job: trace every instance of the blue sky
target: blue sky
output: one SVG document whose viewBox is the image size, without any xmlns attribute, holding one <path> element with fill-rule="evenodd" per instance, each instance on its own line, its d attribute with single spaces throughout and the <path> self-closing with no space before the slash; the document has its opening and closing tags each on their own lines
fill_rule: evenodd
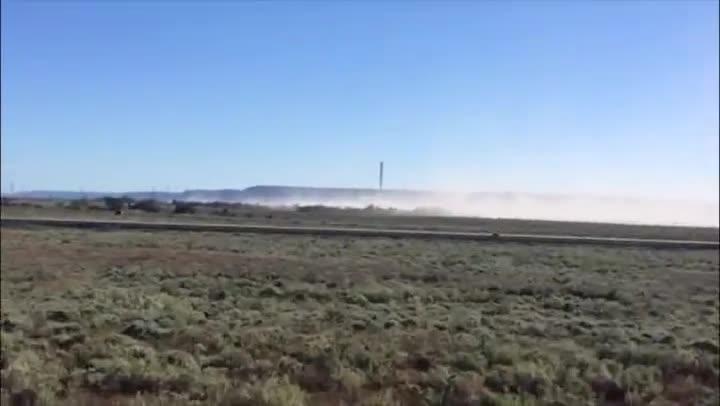
<svg viewBox="0 0 720 406">
<path fill-rule="evenodd" d="M 718 200 L 718 1 L 512 2 L 347 1 L 343 2 L 41 1 L 2 1 L 2 190 L 57 189 L 115 191 L 144 189 L 239 188 L 259 184 L 361 187 L 376 186 L 378 160 L 386 161 L 386 187 L 559 193 Z"/>
</svg>

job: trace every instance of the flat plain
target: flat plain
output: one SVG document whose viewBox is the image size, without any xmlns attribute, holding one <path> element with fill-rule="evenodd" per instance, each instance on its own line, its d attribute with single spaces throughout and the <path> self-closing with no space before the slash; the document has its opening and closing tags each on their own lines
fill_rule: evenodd
<svg viewBox="0 0 720 406">
<path fill-rule="evenodd" d="M 718 404 L 718 335 L 719 251 L 478 243 L 462 241 L 203 233 L 195 232 L 89 231 L 49 228 L 2 228 L 2 281 L 2 402 L 36 395 L 40 404 L 397 405 L 671 405 Z M 657 236 L 658 228 L 619 228 L 625 233 Z M 684 230 L 665 227 L 661 237 Z M 262 221 L 277 222 L 279 214 L 271 214 Z"/>
<path fill-rule="evenodd" d="M 396 213 L 380 209 L 343 209 L 319 206 L 291 207 L 282 209 L 251 205 L 233 204 L 197 204 L 192 214 L 174 214 L 172 205 L 161 205 L 156 213 L 139 210 L 128 210 L 118 217 L 108 210 L 101 201 L 78 202 L 46 201 L 15 201 L 2 204 L 2 217 L 80 219 L 174 223 L 172 222 L 278 226 L 340 227 L 347 228 L 359 227 L 364 228 L 465 232 L 493 232 L 511 234 L 535 234 L 604 237 L 712 241 L 720 241 L 720 234 L 717 227 L 667 226 L 657 225 L 635 225 L 583 222 L 565 222 L 559 221 L 419 215 L 406 212 Z"/>
</svg>

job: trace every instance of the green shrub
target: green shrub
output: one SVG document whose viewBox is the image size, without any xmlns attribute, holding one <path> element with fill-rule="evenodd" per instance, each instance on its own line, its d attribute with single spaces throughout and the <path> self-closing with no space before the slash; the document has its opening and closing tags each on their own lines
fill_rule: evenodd
<svg viewBox="0 0 720 406">
<path fill-rule="evenodd" d="M 126 210 L 132 202 L 132 199 L 127 198 L 123 197 L 119 198 L 113 197 L 104 197 L 103 200 L 106 208 L 111 211 L 119 211 Z"/>
<path fill-rule="evenodd" d="M 193 214 L 197 212 L 197 204 L 189 202 L 173 201 L 174 208 L 173 213 L 178 214 Z"/>
<path fill-rule="evenodd" d="M 480 371 L 482 368 L 482 361 L 472 354 L 463 352 L 454 355 L 450 363 L 451 366 L 461 371 Z"/>
</svg>

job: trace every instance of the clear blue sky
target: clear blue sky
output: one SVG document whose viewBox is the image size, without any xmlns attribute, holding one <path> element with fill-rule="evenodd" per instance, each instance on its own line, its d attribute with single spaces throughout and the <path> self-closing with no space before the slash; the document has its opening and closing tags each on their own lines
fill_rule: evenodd
<svg viewBox="0 0 720 406">
<path fill-rule="evenodd" d="M 209 188 L 240 188 L 256 184 L 375 187 L 378 161 L 386 161 L 386 187 L 604 194 L 718 200 L 718 1 L 503 2 L 355 1 L 334 2 L 48 1 L 2 1 L 2 188 L 29 189 L 114 190 Z"/>
</svg>

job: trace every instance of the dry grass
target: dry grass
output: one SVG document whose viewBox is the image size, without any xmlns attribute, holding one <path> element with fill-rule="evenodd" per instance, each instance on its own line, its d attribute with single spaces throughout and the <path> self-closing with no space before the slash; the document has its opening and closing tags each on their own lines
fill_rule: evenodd
<svg viewBox="0 0 720 406">
<path fill-rule="evenodd" d="M 28 388 L 42 404 L 78 404 L 371 405 L 718 404 L 718 252 L 505 244 L 498 245 L 464 242 L 197 233 L 2 229 L 2 402 Z"/>
<path fill-rule="evenodd" d="M 132 220 L 148 222 L 188 222 L 296 226 L 323 226 L 408 229 L 416 230 L 517 233 L 637 238 L 717 241 L 720 237 L 717 228 L 705 227 L 679 227 L 548 221 L 414 215 L 409 213 L 390 214 L 381 212 L 347 209 L 325 208 L 309 211 L 291 208 L 275 208 L 235 204 L 222 204 L 223 208 L 210 204 L 192 205 L 192 214 L 175 214 L 171 204 L 159 205 L 159 211 L 153 213 L 141 210 L 126 210 L 121 217 L 107 209 L 102 201 L 74 202 L 35 201 L 31 203 L 13 202 L 2 205 L 2 216 L 33 217 L 47 217 L 81 219 Z"/>
</svg>

